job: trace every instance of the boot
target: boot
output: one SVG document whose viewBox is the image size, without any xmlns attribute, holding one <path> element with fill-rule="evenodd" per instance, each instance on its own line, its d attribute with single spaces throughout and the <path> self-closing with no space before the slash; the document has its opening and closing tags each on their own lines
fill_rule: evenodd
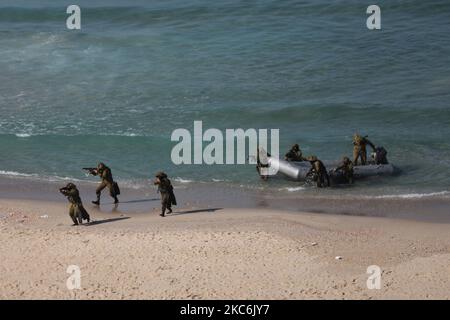
<svg viewBox="0 0 450 320">
<path fill-rule="evenodd" d="M 75 217 L 71 215 L 72 216 L 70 216 L 73 222 L 73 225 L 72 226 L 78 225 L 78 221 L 77 221 L 76 217 Z"/>
<path fill-rule="evenodd" d="M 97 194 L 97 200 L 96 201 L 92 201 L 92 203 L 96 205 L 100 205 L 100 194 Z"/>
</svg>

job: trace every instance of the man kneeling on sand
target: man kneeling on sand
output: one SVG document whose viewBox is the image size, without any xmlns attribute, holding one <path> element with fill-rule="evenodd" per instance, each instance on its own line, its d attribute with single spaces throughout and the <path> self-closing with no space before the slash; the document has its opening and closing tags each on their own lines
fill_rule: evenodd
<svg viewBox="0 0 450 320">
<path fill-rule="evenodd" d="M 176 199 L 173 191 L 173 187 L 170 180 L 169 180 L 167 175 L 163 172 L 159 172 L 155 175 L 156 179 L 154 183 L 154 184 L 159 186 L 158 187 L 158 192 L 162 193 L 161 194 L 161 198 L 162 210 L 160 216 L 164 217 L 166 209 L 168 209 L 168 214 L 172 213 L 171 205 L 177 205 Z"/>
</svg>

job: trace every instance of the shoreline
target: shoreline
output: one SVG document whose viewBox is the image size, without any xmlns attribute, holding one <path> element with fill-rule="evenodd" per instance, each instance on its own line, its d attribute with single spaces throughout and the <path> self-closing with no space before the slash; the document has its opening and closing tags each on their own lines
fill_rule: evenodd
<svg viewBox="0 0 450 320">
<path fill-rule="evenodd" d="M 157 209 L 147 213 L 111 211 L 108 203 L 100 210 L 88 209 L 93 221 L 90 225 L 72 227 L 66 203 L 57 201 L 15 200 L 0 199 L 1 256 L 6 257 L 0 264 L 0 297 L 4 299 L 294 299 L 415 299 L 450 299 L 450 281 L 448 277 L 450 261 L 450 225 L 394 219 L 306 213 L 296 213 L 273 209 L 225 208 L 176 208 L 173 215 L 161 218 Z M 66 284 L 68 265 L 78 265 L 81 271 L 81 289 L 68 291 Z M 381 289 L 368 290 L 367 285 L 367 267 L 377 264 L 382 270 Z"/>
<path fill-rule="evenodd" d="M 216 183 L 175 183 L 175 193 L 179 203 L 182 207 L 195 208 L 223 208 L 268 209 L 286 211 L 293 213 L 309 212 L 314 214 L 377 217 L 450 224 L 450 215 L 448 211 L 450 204 L 450 197 L 435 196 L 420 198 L 387 198 L 367 197 L 363 195 L 359 197 L 341 197 L 330 194 L 323 190 L 319 190 L 313 195 L 309 194 L 284 192 L 277 189 L 273 190 L 249 190 Z M 50 201 L 65 203 L 66 199 L 59 193 L 58 189 L 70 181 L 46 181 L 13 177 L 0 177 L 0 194 L 3 199 Z M 147 213 L 160 207 L 159 196 L 154 186 L 149 183 L 147 188 L 130 188 L 119 183 L 122 191 L 118 210 L 125 213 Z M 80 185 L 80 191 L 83 202 L 87 208 L 91 206 L 90 201 L 95 199 L 95 189 L 98 183 L 95 179 L 91 181 L 76 181 L 75 184 Z M 110 205 L 112 200 L 106 192 L 102 193 L 102 203 Z"/>
</svg>

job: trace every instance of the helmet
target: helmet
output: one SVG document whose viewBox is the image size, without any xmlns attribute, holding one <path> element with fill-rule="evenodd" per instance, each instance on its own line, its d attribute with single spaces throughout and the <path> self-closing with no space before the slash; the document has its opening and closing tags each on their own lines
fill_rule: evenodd
<svg viewBox="0 0 450 320">
<path fill-rule="evenodd" d="M 299 150 L 300 149 L 298 144 L 294 144 L 292 148 L 295 150 Z"/>
<path fill-rule="evenodd" d="M 66 186 L 67 189 L 72 189 L 76 188 L 75 184 L 71 183 L 68 183 Z"/>
<path fill-rule="evenodd" d="M 163 172 L 161 170 L 159 173 L 158 171 L 155 175 L 155 177 L 160 178 L 166 178 L 167 176 L 168 175 Z"/>
<path fill-rule="evenodd" d="M 356 132 L 353 136 L 353 142 L 357 144 L 358 145 L 362 143 L 363 139 L 363 137 L 357 133 Z"/>
</svg>

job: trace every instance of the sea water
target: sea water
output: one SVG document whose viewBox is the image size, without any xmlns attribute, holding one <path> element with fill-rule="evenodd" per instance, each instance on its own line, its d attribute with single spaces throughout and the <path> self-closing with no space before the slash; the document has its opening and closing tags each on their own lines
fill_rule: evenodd
<svg viewBox="0 0 450 320">
<path fill-rule="evenodd" d="M 284 154 L 292 144 L 299 143 L 305 155 L 313 154 L 324 160 L 333 160 L 352 153 L 352 136 L 355 131 L 368 136 L 372 143 L 387 148 L 389 161 L 401 170 L 401 175 L 359 181 L 353 186 L 324 191 L 339 195 L 422 197 L 428 195 L 447 197 L 450 187 L 450 1 L 378 1 L 381 11 L 381 30 L 368 30 L 366 25 L 368 1 L 283 0 L 235 1 L 121 1 L 115 0 L 73 1 L 81 7 L 81 30 L 67 30 L 67 1 L 34 1 L 2 0 L 0 4 L 0 174 L 47 180 L 54 178 L 88 180 L 80 168 L 95 166 L 100 160 L 110 166 L 116 179 L 138 188 L 144 188 L 157 170 L 165 170 L 176 182 L 193 185 L 197 183 L 228 184 L 239 188 L 272 189 L 301 194 L 311 189 L 301 183 L 283 181 L 261 182 L 253 165 L 173 165 L 170 156 L 174 143 L 169 139 L 176 128 L 192 130 L 194 121 L 202 120 L 204 128 L 255 128 L 280 129 L 280 153 Z"/>
</svg>

